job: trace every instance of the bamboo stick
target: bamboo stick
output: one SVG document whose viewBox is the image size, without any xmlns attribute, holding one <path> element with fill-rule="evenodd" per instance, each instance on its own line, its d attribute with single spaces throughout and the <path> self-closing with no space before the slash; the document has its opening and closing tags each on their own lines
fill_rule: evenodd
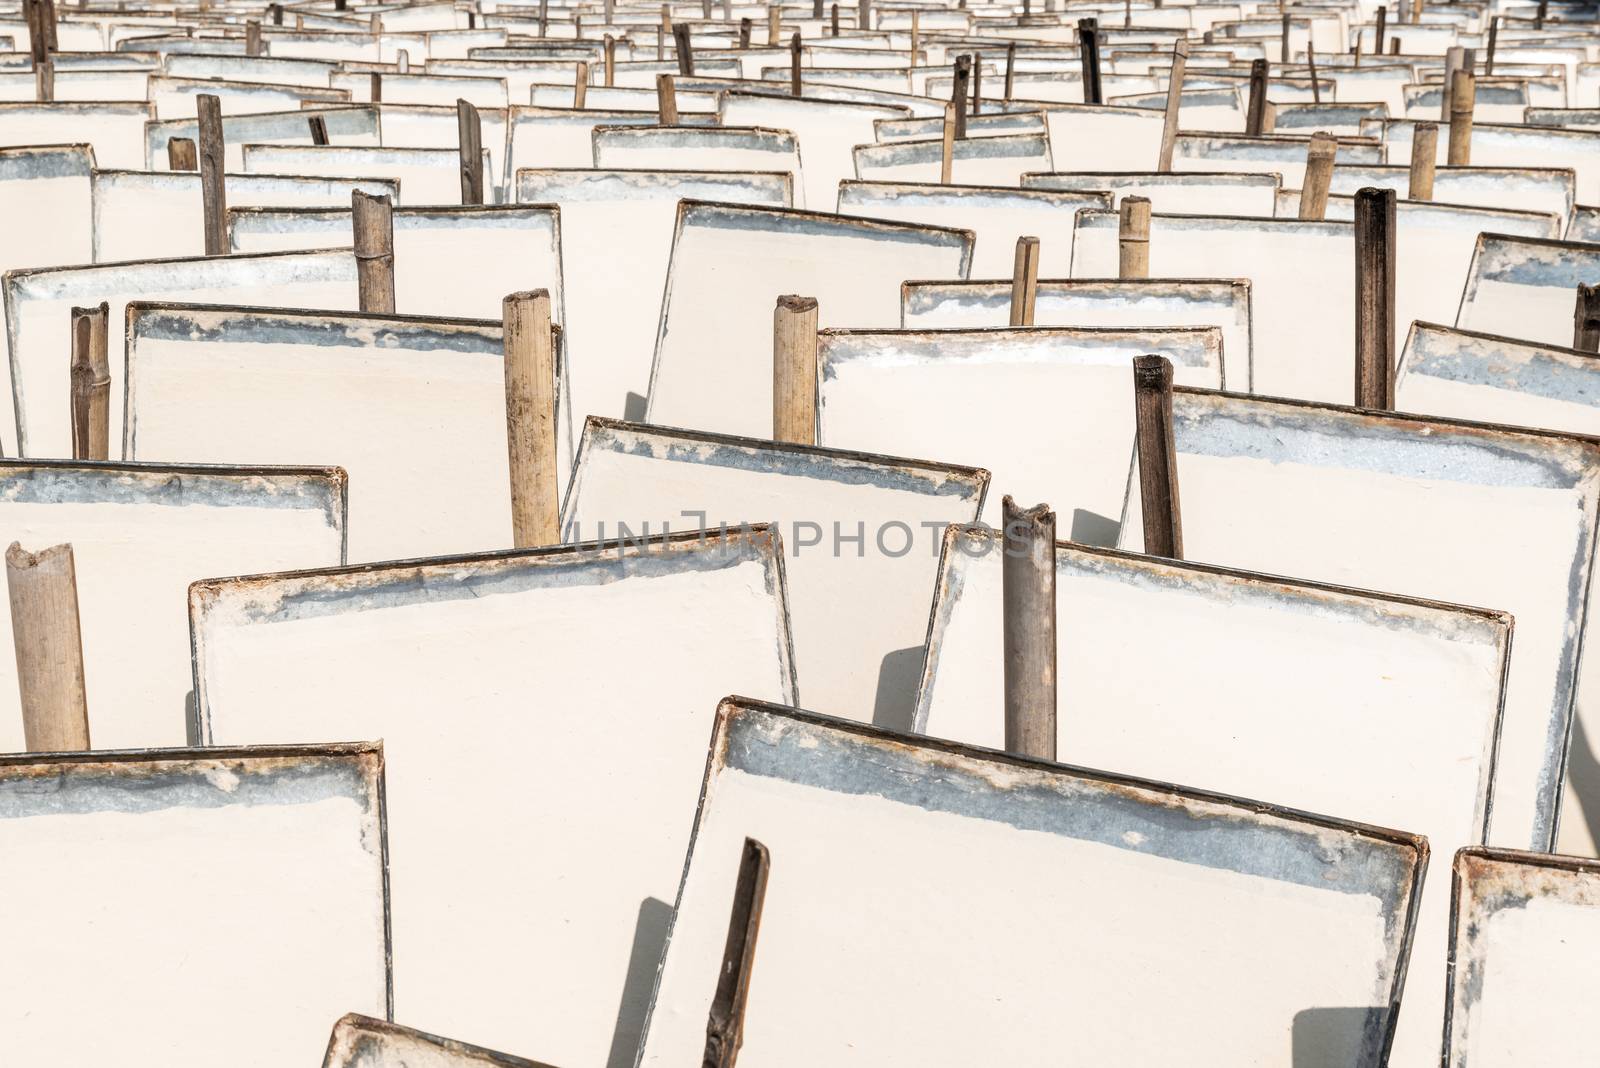
<svg viewBox="0 0 1600 1068">
<path fill-rule="evenodd" d="M 508 295 L 503 302 L 506 413 L 514 544 L 518 549 L 560 542 L 555 410 L 557 372 L 551 323 L 551 301 L 547 289 Z"/>
<path fill-rule="evenodd" d="M 1040 252 L 1040 239 L 1035 236 L 1021 236 L 1015 246 L 1014 265 L 1010 302 L 1009 325 L 1013 327 L 1029 327 L 1034 325 L 1036 307 Z"/>
<path fill-rule="evenodd" d="M 1172 364 L 1165 356 L 1145 355 L 1134 359 L 1136 438 L 1145 554 L 1182 560 L 1181 514 L 1172 420 Z"/>
<path fill-rule="evenodd" d="M 953 153 L 957 124 L 957 110 L 953 104 L 946 104 L 942 132 L 941 165 L 941 184 L 948 185 L 952 183 L 953 167 Z"/>
<path fill-rule="evenodd" d="M 358 275 L 359 307 L 363 312 L 393 314 L 395 309 L 392 201 L 388 195 L 372 196 L 359 190 L 352 190 L 353 243 Z"/>
<path fill-rule="evenodd" d="M 1458 69 L 1453 73 L 1453 81 L 1448 149 L 1448 163 L 1452 166 L 1468 166 L 1471 161 L 1471 143 L 1474 119 L 1475 99 L 1475 76 L 1470 70 Z"/>
<path fill-rule="evenodd" d="M 1185 78 L 1189 46 L 1187 39 L 1175 41 L 1165 109 L 1164 122 L 1157 169 L 1162 172 L 1171 172 L 1176 138 L 1180 128 L 1181 101 L 1182 89 Z"/>
<path fill-rule="evenodd" d="M 773 437 L 775 441 L 806 445 L 816 445 L 817 344 L 818 302 L 812 297 L 785 295 L 777 298 L 774 314 L 774 346 Z"/>
<path fill-rule="evenodd" d="M 1147 198 L 1135 196 L 1124 196 L 1121 201 L 1119 211 L 1119 277 L 1125 279 L 1140 279 L 1149 277 L 1149 245 L 1151 221 L 1151 202 Z"/>
<path fill-rule="evenodd" d="M 19 691 L 21 702 L 25 744 L 30 752 L 89 750 L 90 744 L 73 551 L 70 544 L 56 545 L 34 555 L 14 541 L 5 553 Z"/>
<path fill-rule="evenodd" d="M 583 109 L 586 105 L 586 94 L 590 79 L 590 64 L 585 61 L 577 61 L 575 70 L 573 104 L 574 109 Z"/>
<path fill-rule="evenodd" d="M 1008 752 L 1036 759 L 1055 761 L 1057 748 L 1056 579 L 1055 543 L 1056 515 L 1045 504 L 1023 511 L 1008 494 L 1002 501 L 1003 539 L 1003 665 L 1005 700 L 1005 747 Z"/>
<path fill-rule="evenodd" d="M 1414 125 L 1409 173 L 1408 200 L 1432 201 L 1437 161 L 1438 124 L 1430 122 L 1424 122 Z"/>
<path fill-rule="evenodd" d="M 1334 136 L 1325 132 L 1319 132 L 1312 135 L 1307 152 L 1307 163 L 1300 196 L 1298 217 L 1302 220 L 1322 220 L 1325 216 L 1338 142 Z"/>
<path fill-rule="evenodd" d="M 463 205 L 482 205 L 484 201 L 484 178 L 481 119 L 477 108 L 465 99 L 458 99 L 457 104 L 460 186 Z"/>
<path fill-rule="evenodd" d="M 606 87 L 613 87 L 615 83 L 615 59 L 616 39 L 608 33 L 604 40 L 604 83 Z"/>
<path fill-rule="evenodd" d="M 802 45 L 800 31 L 795 31 L 792 35 L 790 43 L 791 77 L 791 95 L 795 98 L 802 98 Z"/>
<path fill-rule="evenodd" d="M 197 97 L 198 129 L 198 162 L 202 184 L 205 250 L 206 255 L 222 255 L 228 253 L 227 212 L 224 171 L 224 146 L 219 97 L 209 94 L 202 94 Z"/>
<path fill-rule="evenodd" d="M 71 312 L 71 361 L 70 365 L 71 421 L 74 460 L 108 460 L 110 409 L 109 397 L 110 377 L 108 357 L 108 304 L 103 302 L 96 308 L 74 307 Z"/>
<path fill-rule="evenodd" d="M 1355 198 L 1355 244 L 1357 308 L 1356 336 L 1355 403 L 1358 407 L 1377 410 L 1393 410 L 1394 401 L 1395 358 L 1395 243 L 1396 195 L 1393 190 L 1368 187 L 1358 191 Z"/>
</svg>

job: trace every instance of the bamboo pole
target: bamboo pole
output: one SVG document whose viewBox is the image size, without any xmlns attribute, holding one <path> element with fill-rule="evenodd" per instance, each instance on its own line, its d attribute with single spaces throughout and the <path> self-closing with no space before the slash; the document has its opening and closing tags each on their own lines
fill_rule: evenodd
<svg viewBox="0 0 1600 1068">
<path fill-rule="evenodd" d="M 744 1018 L 770 867 L 770 853 L 762 843 L 748 836 L 744 841 L 722 961 L 707 1020 L 706 1039 L 702 1057 L 702 1068 L 733 1068 L 742 1042 Z"/>
<path fill-rule="evenodd" d="M 919 16 L 921 12 L 917 9 L 912 9 L 911 14 L 910 39 L 910 65 L 914 70 L 918 65 L 918 56 L 920 48 L 920 25 Z"/>
<path fill-rule="evenodd" d="M 109 460 L 110 378 L 108 355 L 108 304 L 103 302 L 96 308 L 74 307 L 71 311 L 71 361 L 70 365 L 71 423 L 74 460 Z"/>
<path fill-rule="evenodd" d="M 1462 46 L 1452 46 L 1447 48 L 1446 53 L 1441 102 L 1440 121 L 1446 123 L 1451 122 L 1452 112 L 1452 101 L 1454 89 L 1454 72 L 1463 66 L 1465 50 Z"/>
<path fill-rule="evenodd" d="M 946 104 L 942 130 L 941 165 L 941 184 L 948 185 L 952 183 L 953 169 L 953 154 L 957 123 L 957 110 L 953 104 Z"/>
<path fill-rule="evenodd" d="M 1145 197 L 1126 196 L 1121 199 L 1119 210 L 1119 279 L 1140 279 L 1149 277 L 1149 244 L 1151 221 L 1151 201 Z"/>
<path fill-rule="evenodd" d="M 1459 69 L 1453 73 L 1453 81 L 1448 148 L 1448 163 L 1452 166 L 1468 166 L 1471 161 L 1471 142 L 1474 120 L 1475 98 L 1475 75 L 1469 70 Z"/>
<path fill-rule="evenodd" d="M 955 57 L 951 105 L 955 111 L 955 128 L 954 135 L 957 140 L 965 140 L 967 121 L 966 109 L 972 66 L 972 57 L 966 53 Z"/>
<path fill-rule="evenodd" d="M 674 45 L 679 74 L 686 77 L 694 75 L 694 64 L 691 31 L 691 27 L 686 23 L 678 23 L 673 28 Z"/>
<path fill-rule="evenodd" d="M 1409 172 L 1408 200 L 1432 201 L 1437 161 L 1438 124 L 1430 122 L 1422 122 L 1414 125 Z"/>
<path fill-rule="evenodd" d="M 1358 191 L 1355 198 L 1356 334 L 1355 403 L 1358 407 L 1377 410 L 1394 409 L 1395 263 L 1396 193 L 1392 190 L 1367 187 Z"/>
<path fill-rule="evenodd" d="M 574 109 L 583 109 L 586 105 L 586 96 L 590 78 L 590 64 L 585 61 L 577 61 L 576 65 L 574 83 L 573 105 Z"/>
<path fill-rule="evenodd" d="M 791 78 L 791 95 L 795 98 L 802 98 L 802 46 L 801 35 L 799 31 L 795 31 L 792 35 L 790 43 Z"/>
<path fill-rule="evenodd" d="M 359 305 L 361 312 L 394 314 L 395 308 L 392 201 L 388 195 L 374 196 L 352 189 L 353 243 L 358 275 Z"/>
<path fill-rule="evenodd" d="M 1573 348 L 1588 352 L 1600 352 L 1600 285 L 1578 284 L 1575 312 Z"/>
<path fill-rule="evenodd" d="M 1311 138 L 1307 152 L 1307 163 L 1300 196 L 1298 217 L 1302 220 L 1322 220 L 1325 216 L 1338 142 L 1334 136 L 1325 132 L 1316 132 Z"/>
<path fill-rule="evenodd" d="M 1023 236 L 1018 238 L 1015 250 L 1009 317 L 1009 325 L 1013 327 L 1030 327 L 1034 325 L 1036 307 L 1040 252 L 1040 239 L 1035 236 Z"/>
<path fill-rule="evenodd" d="M 1101 78 L 1097 19 L 1091 17 L 1078 20 L 1077 27 L 1080 50 L 1083 84 L 1083 103 L 1098 105 L 1104 103 Z"/>
<path fill-rule="evenodd" d="M 459 165 L 462 205 L 482 205 L 484 201 L 484 178 L 481 119 L 476 107 L 464 99 L 457 99 Z"/>
<path fill-rule="evenodd" d="M 1158 159 L 1158 171 L 1171 172 L 1176 140 L 1180 127 L 1182 89 L 1186 74 L 1186 65 L 1189 52 L 1189 42 L 1185 39 L 1175 41 L 1165 109 L 1163 130 Z"/>
<path fill-rule="evenodd" d="M 1246 126 L 1247 136 L 1260 137 L 1265 131 L 1266 108 L 1268 80 L 1268 68 L 1266 60 L 1258 58 L 1252 61 L 1249 83 L 1249 93 Z"/>
<path fill-rule="evenodd" d="M 170 138 L 167 145 L 170 171 L 198 171 L 196 144 L 192 138 Z"/>
<path fill-rule="evenodd" d="M 1136 439 L 1145 554 L 1182 560 L 1181 514 L 1172 421 L 1172 364 L 1165 356 L 1145 355 L 1133 360 L 1135 391 Z"/>
<path fill-rule="evenodd" d="M 34 555 L 13 541 L 5 555 L 19 693 L 21 701 L 25 746 L 31 752 L 77 751 L 90 749 L 90 744 L 73 551 L 70 544 L 56 545 Z"/>
<path fill-rule="evenodd" d="M 551 301 L 547 289 L 508 295 L 503 302 L 505 396 L 514 546 L 520 549 L 560 542 L 555 410 L 557 373 L 551 317 Z"/>
<path fill-rule="evenodd" d="M 608 33 L 604 40 L 604 83 L 606 87 L 613 87 L 615 83 L 615 59 L 616 39 Z"/>
<path fill-rule="evenodd" d="M 767 9 L 767 47 L 772 48 L 779 46 L 781 35 L 781 6 L 777 4 L 768 4 Z"/>
<path fill-rule="evenodd" d="M 665 73 L 657 74 L 657 86 L 659 121 L 661 126 L 677 126 L 679 121 L 676 103 L 674 75 Z"/>
<path fill-rule="evenodd" d="M 1056 583 L 1055 539 L 1056 517 L 1047 504 L 1023 511 L 1008 494 L 1002 501 L 1003 541 L 1003 661 L 1005 714 L 1005 747 L 1008 752 L 1036 759 L 1055 761 L 1057 749 Z"/>
<path fill-rule="evenodd" d="M 228 248 L 226 194 L 224 180 L 224 146 L 219 97 L 209 94 L 202 94 L 197 97 L 198 123 L 198 161 L 202 184 L 205 255 L 226 255 Z"/>
<path fill-rule="evenodd" d="M 812 297 L 785 295 L 777 298 L 774 314 L 774 346 L 773 437 L 775 441 L 806 445 L 816 445 L 816 423 L 818 302 Z"/>
</svg>

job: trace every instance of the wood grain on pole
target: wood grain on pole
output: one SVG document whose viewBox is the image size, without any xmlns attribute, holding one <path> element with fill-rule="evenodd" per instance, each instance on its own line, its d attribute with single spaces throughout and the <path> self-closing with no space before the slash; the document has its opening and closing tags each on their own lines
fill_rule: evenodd
<svg viewBox="0 0 1600 1068">
<path fill-rule="evenodd" d="M 953 155 L 958 117 L 957 110 L 953 104 L 946 104 L 942 128 L 941 165 L 941 184 L 949 185 L 952 181 L 953 171 Z"/>
<path fill-rule="evenodd" d="M 733 1068 L 742 1042 L 744 1020 L 771 861 L 768 849 L 757 840 L 747 837 L 744 841 L 718 980 L 708 1012 L 705 1042 L 701 1068 Z"/>
<path fill-rule="evenodd" d="M 781 34 L 781 7 L 776 4 L 769 4 L 767 8 L 767 47 L 774 48 L 780 44 Z"/>
<path fill-rule="evenodd" d="M 1266 60 L 1257 58 L 1252 61 L 1249 82 L 1249 93 L 1246 126 L 1246 135 L 1260 137 L 1265 131 L 1266 106 L 1268 87 L 1268 66 Z"/>
<path fill-rule="evenodd" d="M 457 99 L 459 165 L 462 205 L 482 205 L 484 201 L 484 178 L 481 119 L 476 107 L 464 99 Z"/>
<path fill-rule="evenodd" d="M 1325 132 L 1318 132 L 1312 135 L 1307 151 L 1307 162 L 1301 189 L 1298 216 L 1300 220 L 1322 220 L 1325 216 L 1337 148 L 1337 140 L 1333 135 Z"/>
<path fill-rule="evenodd" d="M 507 295 L 503 302 L 505 396 L 514 546 L 518 548 L 555 544 L 560 540 L 555 410 L 557 373 L 549 291 L 543 289 Z"/>
<path fill-rule="evenodd" d="M 955 111 L 955 128 L 954 135 L 957 140 L 965 140 L 967 123 L 966 110 L 972 63 L 972 57 L 966 53 L 955 57 L 951 104 Z"/>
<path fill-rule="evenodd" d="M 362 312 L 394 314 L 395 308 L 392 201 L 388 195 L 372 196 L 360 190 L 352 190 L 353 243 L 358 275 L 359 307 Z"/>
<path fill-rule="evenodd" d="M 1136 441 L 1145 554 L 1182 560 L 1181 514 L 1172 417 L 1173 366 L 1165 356 L 1147 355 L 1133 359 L 1135 393 Z"/>
<path fill-rule="evenodd" d="M 1119 210 L 1119 279 L 1141 279 L 1149 277 L 1149 261 L 1151 214 L 1151 201 L 1147 198 L 1135 196 L 1126 196 L 1121 199 Z"/>
<path fill-rule="evenodd" d="M 308 116 L 308 126 L 313 146 L 326 146 L 330 143 L 324 116 L 319 115 Z"/>
<path fill-rule="evenodd" d="M 661 126 L 676 126 L 679 120 L 676 102 L 674 75 L 662 73 L 657 75 L 657 86 L 659 121 Z"/>
<path fill-rule="evenodd" d="M 1034 325 L 1037 300 L 1037 291 L 1040 255 L 1040 239 L 1035 236 L 1020 236 L 1015 246 L 1014 265 L 1009 311 L 1009 325 L 1013 327 L 1029 327 Z"/>
<path fill-rule="evenodd" d="M 34 555 L 13 541 L 6 554 L 8 586 L 25 745 L 29 752 L 77 751 L 90 749 L 90 745 L 73 551 L 70 544 L 56 545 Z"/>
<path fill-rule="evenodd" d="M 777 297 L 774 314 L 773 381 L 773 437 L 775 441 L 807 445 L 816 445 L 815 427 L 816 423 L 818 302 L 814 298 L 791 295 Z"/>
<path fill-rule="evenodd" d="M 1600 352 L 1600 285 L 1579 284 L 1576 288 L 1577 292 L 1575 311 L 1573 348 L 1588 352 Z"/>
<path fill-rule="evenodd" d="M 694 75 L 694 65 L 691 32 L 691 27 L 686 22 L 674 25 L 673 32 L 674 45 L 679 74 L 686 77 Z"/>
<path fill-rule="evenodd" d="M 1078 20 L 1077 25 L 1083 81 L 1083 103 L 1096 105 L 1103 104 L 1097 19 L 1091 17 Z"/>
<path fill-rule="evenodd" d="M 1182 89 L 1185 79 L 1189 45 L 1187 39 L 1175 41 L 1165 107 L 1164 122 L 1158 158 L 1158 172 L 1171 172 L 1176 139 L 1180 126 Z"/>
<path fill-rule="evenodd" d="M 791 95 L 795 98 L 802 98 L 802 41 L 800 32 L 796 31 L 791 35 L 790 48 L 791 82 Z"/>
<path fill-rule="evenodd" d="M 1432 201 L 1433 195 L 1437 160 L 1438 124 L 1430 122 L 1420 122 L 1413 126 L 1413 132 L 1409 170 L 1408 200 Z"/>
<path fill-rule="evenodd" d="M 1005 750 L 1018 755 L 1049 761 L 1056 760 L 1057 717 L 1055 513 L 1045 503 L 1024 511 L 1008 494 L 1002 499 L 1002 571 Z"/>
<path fill-rule="evenodd" d="M 606 87 L 613 87 L 615 83 L 615 61 L 616 39 L 608 33 L 604 40 L 604 74 Z"/>
<path fill-rule="evenodd" d="M 1394 409 L 1395 347 L 1395 259 L 1396 195 L 1393 190 L 1364 187 L 1355 194 L 1356 343 L 1355 404 L 1359 407 L 1377 410 Z"/>
<path fill-rule="evenodd" d="M 169 139 L 167 146 L 168 151 L 169 167 L 170 171 L 196 171 L 198 167 L 196 146 L 194 140 L 187 138 L 174 138 Z"/>
<path fill-rule="evenodd" d="M 1469 70 L 1459 69 L 1453 73 L 1448 148 L 1448 163 L 1452 166 L 1469 166 L 1471 161 L 1471 143 L 1474 120 L 1475 98 L 1475 74 Z"/>
<path fill-rule="evenodd" d="M 1016 50 L 1016 41 L 1011 41 L 1007 43 L 1004 89 L 1004 99 L 1008 102 L 1013 99 Z"/>
<path fill-rule="evenodd" d="M 110 378 L 108 355 L 108 304 L 103 302 L 96 308 L 74 307 L 71 311 L 71 359 L 70 366 L 71 424 L 74 460 L 109 460 Z"/>
<path fill-rule="evenodd" d="M 590 65 L 587 61 L 576 61 L 574 81 L 573 108 L 582 110 L 586 105 L 586 95 L 591 76 Z"/>
<path fill-rule="evenodd" d="M 219 98 L 211 93 L 197 96 L 198 130 L 198 165 L 201 177 L 204 219 L 204 246 L 206 255 L 222 255 L 228 253 L 227 210 L 224 171 L 224 142 Z"/>
</svg>

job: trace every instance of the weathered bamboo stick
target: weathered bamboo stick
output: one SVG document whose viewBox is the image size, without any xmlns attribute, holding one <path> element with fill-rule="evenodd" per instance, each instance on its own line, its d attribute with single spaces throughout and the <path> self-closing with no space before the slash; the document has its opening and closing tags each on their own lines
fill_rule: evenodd
<svg viewBox="0 0 1600 1068">
<path fill-rule="evenodd" d="M 1149 555 L 1177 559 L 1182 559 L 1181 513 L 1172 420 L 1172 364 L 1165 356 L 1145 355 L 1133 360 L 1135 391 L 1136 443 L 1141 497 L 1144 550 Z"/>
<path fill-rule="evenodd" d="M 25 745 L 30 752 L 76 751 L 90 749 L 90 744 L 73 552 L 70 544 L 56 545 L 34 555 L 13 542 L 5 555 L 19 691 L 21 702 Z"/>
<path fill-rule="evenodd" d="M 802 98 L 802 46 L 801 35 L 799 31 L 795 31 L 792 35 L 790 43 L 791 81 L 791 95 L 795 98 Z"/>
<path fill-rule="evenodd" d="M 946 104 L 942 130 L 941 165 L 941 184 L 951 184 L 953 172 L 953 154 L 957 123 L 957 110 L 953 104 Z"/>
<path fill-rule="evenodd" d="M 1469 70 L 1461 69 L 1454 72 L 1453 81 L 1448 149 L 1448 163 L 1452 166 L 1468 166 L 1471 161 L 1471 143 L 1474 119 L 1475 99 L 1475 75 Z"/>
<path fill-rule="evenodd" d="M 198 163 L 201 176 L 204 220 L 204 246 L 206 255 L 224 255 L 229 251 L 224 166 L 224 146 L 219 97 L 209 94 L 202 94 L 197 97 L 198 129 Z"/>
<path fill-rule="evenodd" d="M 108 355 L 108 304 L 103 302 L 96 308 L 74 307 L 71 312 L 71 361 L 70 365 L 71 423 L 74 460 L 109 460 L 110 378 Z"/>
<path fill-rule="evenodd" d="M 520 548 L 557 544 L 560 539 L 555 417 L 556 371 L 550 295 L 543 289 L 508 295 L 503 302 L 506 413 L 514 546 Z"/>
<path fill-rule="evenodd" d="M 777 298 L 774 314 L 774 347 L 773 436 L 775 441 L 807 445 L 815 445 L 818 342 L 818 302 L 812 297 L 785 295 Z"/>
<path fill-rule="evenodd" d="M 1430 122 L 1424 122 L 1414 125 L 1409 170 L 1408 199 L 1430 201 L 1433 197 L 1437 160 L 1438 124 Z"/>
<path fill-rule="evenodd" d="M 1393 190 L 1367 187 L 1358 191 L 1355 198 L 1356 341 L 1355 404 L 1359 407 L 1377 410 L 1394 409 L 1395 263 L 1396 194 Z"/>
<path fill-rule="evenodd" d="M 777 4 L 768 4 L 767 9 L 767 47 L 772 48 L 779 46 L 781 35 L 781 6 Z"/>
<path fill-rule="evenodd" d="M 481 118 L 476 107 L 464 99 L 457 99 L 459 165 L 462 205 L 482 205 L 484 201 L 484 179 Z"/>
<path fill-rule="evenodd" d="M 1141 279 L 1149 277 L 1149 258 L 1151 215 L 1151 202 L 1147 198 L 1135 196 L 1124 196 L 1121 201 L 1119 209 L 1119 277 L 1125 279 Z"/>
<path fill-rule="evenodd" d="M 1300 196 L 1298 217 L 1302 220 L 1322 220 L 1325 216 L 1337 148 L 1337 140 L 1333 135 L 1323 132 L 1314 133 L 1308 146 L 1307 163 Z"/>
<path fill-rule="evenodd" d="M 1040 239 L 1035 236 L 1023 236 L 1018 238 L 1015 248 L 1013 276 L 1009 310 L 1009 325 L 1013 327 L 1028 327 L 1034 325 L 1037 300 L 1037 289 L 1040 253 Z"/>
<path fill-rule="evenodd" d="M 198 171 L 197 150 L 193 138 L 170 138 L 167 145 L 169 161 L 169 170 L 174 171 Z"/>
<path fill-rule="evenodd" d="M 676 103 L 674 75 L 662 73 L 657 75 L 657 87 L 659 118 L 660 126 L 677 126 L 679 121 Z"/>
<path fill-rule="evenodd" d="M 761 842 L 747 837 L 744 843 L 721 966 L 708 1016 L 702 1068 L 733 1068 L 742 1042 L 744 1019 L 770 867 L 770 853 Z"/>
<path fill-rule="evenodd" d="M 1055 513 L 1045 504 L 1024 511 L 1008 494 L 1002 501 L 1003 666 L 1005 701 L 1005 747 L 1008 752 L 1041 760 L 1056 760 L 1057 721 Z"/>
<path fill-rule="evenodd" d="M 575 67 L 573 105 L 574 109 L 583 109 L 586 105 L 586 95 L 591 75 L 590 70 L 590 64 L 586 61 L 577 61 Z"/>
<path fill-rule="evenodd" d="M 965 139 L 967 122 L 966 111 L 972 64 L 972 57 L 967 54 L 957 55 L 954 61 L 954 69 L 951 104 L 955 111 L 955 139 L 960 140 Z"/>
<path fill-rule="evenodd" d="M 615 59 L 616 39 L 608 33 L 604 40 L 604 83 L 606 87 L 613 87 L 615 83 Z"/>
<path fill-rule="evenodd" d="M 1171 172 L 1176 138 L 1180 128 L 1181 98 L 1189 47 L 1187 39 L 1175 41 L 1165 108 L 1164 122 L 1157 169 L 1162 172 Z"/>
<path fill-rule="evenodd" d="M 1588 352 L 1600 352 L 1600 284 L 1590 285 L 1580 283 L 1577 287 L 1577 295 L 1575 313 L 1573 348 Z"/>
<path fill-rule="evenodd" d="M 1249 83 L 1249 93 L 1246 123 L 1246 133 L 1250 136 L 1261 136 L 1265 131 L 1268 84 L 1268 68 L 1266 60 L 1258 58 L 1252 61 Z"/>
<path fill-rule="evenodd" d="M 388 195 L 372 196 L 360 190 L 352 190 L 353 243 L 358 275 L 359 305 L 363 312 L 390 314 L 395 313 L 394 268 L 392 202 Z"/>
</svg>

